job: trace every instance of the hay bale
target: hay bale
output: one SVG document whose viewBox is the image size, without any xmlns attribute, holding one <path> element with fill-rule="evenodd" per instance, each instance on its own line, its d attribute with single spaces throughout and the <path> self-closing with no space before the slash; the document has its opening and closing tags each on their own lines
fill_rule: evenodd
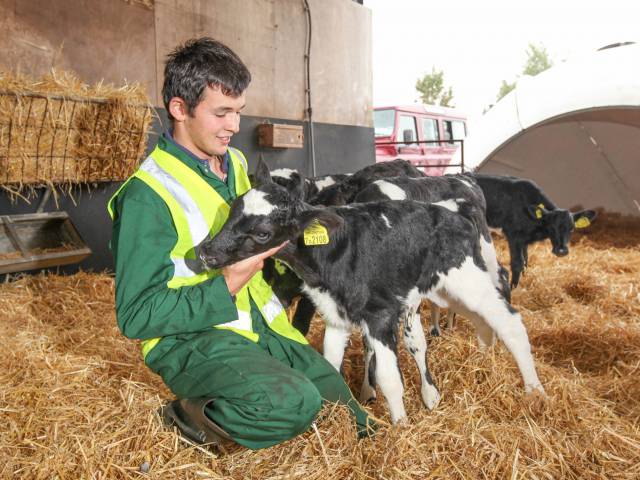
<svg viewBox="0 0 640 480">
<path fill-rule="evenodd" d="M 24 186 L 84 183 L 125 180 L 134 171 L 146 148 L 146 139 L 152 116 L 152 110 L 145 92 L 140 85 L 129 85 L 119 88 L 101 84 L 91 86 L 84 84 L 72 74 L 53 72 L 39 81 L 6 73 L 0 73 L 0 184 L 11 190 L 19 190 Z"/>
<path fill-rule="evenodd" d="M 374 438 L 358 441 L 346 408 L 330 404 L 323 408 L 316 428 L 281 445 L 255 452 L 235 446 L 225 456 L 190 446 L 162 426 L 154 411 L 171 396 L 158 377 L 143 366 L 138 346 L 118 333 L 113 306 L 114 287 L 112 276 L 82 273 L 67 277 L 52 275 L 27 277 L 0 285 L 0 332 L 4 343 L 0 353 L 0 444 L 0 478 L 141 478 L 144 463 L 148 478 L 275 479 L 477 479 L 529 478 L 550 479 L 640 479 L 640 296 L 636 282 L 640 275 L 640 247 L 607 247 L 597 236 L 576 238 L 568 257 L 554 257 L 547 243 L 533 246 L 530 266 L 514 296 L 528 330 L 539 374 L 549 396 L 547 400 L 523 395 L 520 374 L 509 353 L 500 344 L 484 353 L 478 350 L 470 323 L 461 318 L 455 331 L 429 340 L 429 366 L 444 399 L 432 413 L 421 404 L 419 374 L 411 356 L 403 349 L 399 356 L 405 382 L 405 402 L 410 423 L 403 426 L 383 425 Z M 353 392 L 359 390 L 364 369 L 360 335 L 353 336 L 345 354 L 344 375 Z M 315 317 L 310 334 L 311 345 L 321 349 L 323 324 Z M 378 417 L 388 421 L 388 410 L 382 398 L 367 407 Z M 618 230 L 610 226 L 608 235 L 639 237 L 640 228 Z M 532 311 L 530 297 L 544 298 L 553 292 L 554 301 Z M 509 260 L 505 242 L 498 242 L 500 260 Z M 620 315 L 612 315 L 614 305 L 624 305 Z M 428 310 L 423 310 L 423 323 L 427 331 Z"/>
</svg>

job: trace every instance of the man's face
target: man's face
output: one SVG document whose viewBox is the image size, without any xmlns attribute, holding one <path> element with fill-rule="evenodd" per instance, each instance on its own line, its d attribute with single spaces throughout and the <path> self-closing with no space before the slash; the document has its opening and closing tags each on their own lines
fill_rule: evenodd
<svg viewBox="0 0 640 480">
<path fill-rule="evenodd" d="M 225 154 L 233 134 L 239 132 L 240 112 L 245 104 L 245 96 L 244 92 L 236 98 L 223 94 L 219 87 L 206 87 L 204 98 L 189 115 L 185 115 L 180 134 L 180 139 L 184 146 L 198 156 L 205 158 Z"/>
</svg>

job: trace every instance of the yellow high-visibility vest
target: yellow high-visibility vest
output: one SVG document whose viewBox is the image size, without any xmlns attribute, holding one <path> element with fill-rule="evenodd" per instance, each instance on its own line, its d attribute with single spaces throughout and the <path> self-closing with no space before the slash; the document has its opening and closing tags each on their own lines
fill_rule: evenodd
<svg viewBox="0 0 640 480">
<path fill-rule="evenodd" d="M 208 236 L 212 239 L 221 229 L 228 217 L 230 208 L 223 198 L 198 174 L 174 156 L 157 147 L 130 178 L 137 178 L 143 181 L 163 199 L 169 208 L 178 236 L 176 244 L 169 255 L 174 265 L 174 273 L 167 286 L 173 289 L 195 285 L 220 274 L 220 270 L 207 270 L 196 257 L 195 248 Z M 304 336 L 290 324 L 285 309 L 264 279 L 260 270 L 234 297 L 239 317 L 214 327 L 228 329 L 257 343 L 259 336 L 252 329 L 250 298 L 254 301 L 271 329 L 285 337 L 303 344 L 308 343 Z M 236 197 L 251 189 L 245 157 L 240 150 L 229 148 L 230 158 L 234 168 Z M 142 340 L 142 351 L 144 358 L 162 338 Z M 114 219 L 113 202 L 129 180 L 113 195 L 108 204 L 109 215 Z"/>
</svg>

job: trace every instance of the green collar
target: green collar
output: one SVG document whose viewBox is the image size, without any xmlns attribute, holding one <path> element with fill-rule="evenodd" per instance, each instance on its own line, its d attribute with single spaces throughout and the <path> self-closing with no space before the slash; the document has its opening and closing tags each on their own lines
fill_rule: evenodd
<svg viewBox="0 0 640 480">
<path fill-rule="evenodd" d="M 161 135 L 158 141 L 158 147 L 181 161 L 193 170 L 210 180 L 226 186 L 235 185 L 235 178 L 233 166 L 228 151 L 225 154 L 225 163 L 227 166 L 227 177 L 225 183 L 216 175 L 211 171 L 209 167 L 202 164 L 193 153 L 189 154 L 183 146 L 182 148 L 173 140 L 163 135 Z M 235 198 L 235 188 L 230 188 L 233 198 Z"/>
</svg>

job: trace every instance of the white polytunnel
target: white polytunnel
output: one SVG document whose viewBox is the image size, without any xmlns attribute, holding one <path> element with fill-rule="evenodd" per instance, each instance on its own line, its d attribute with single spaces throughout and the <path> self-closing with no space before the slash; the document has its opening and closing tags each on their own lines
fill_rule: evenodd
<svg viewBox="0 0 640 480">
<path fill-rule="evenodd" d="M 479 173 L 512 175 L 534 180 L 560 208 L 598 208 L 627 215 L 640 216 L 640 44 L 627 43 L 602 49 L 578 59 L 563 62 L 534 77 L 525 76 L 519 80 L 515 89 L 494 105 L 472 129 L 464 144 L 465 165 L 474 166 Z"/>
</svg>

